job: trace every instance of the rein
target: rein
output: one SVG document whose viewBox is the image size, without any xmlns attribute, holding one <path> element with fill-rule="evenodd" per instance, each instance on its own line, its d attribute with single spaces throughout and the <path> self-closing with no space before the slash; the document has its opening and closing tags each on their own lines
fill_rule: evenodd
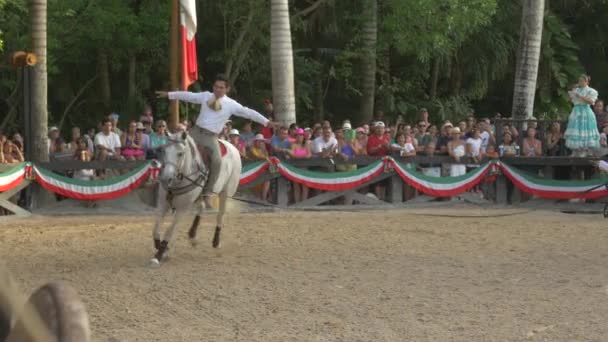
<svg viewBox="0 0 608 342">
<path fill-rule="evenodd" d="M 197 162 L 196 158 L 192 152 L 193 156 L 193 160 L 196 165 L 196 170 L 187 175 L 182 172 L 183 165 L 184 167 L 185 158 L 183 157 L 178 160 L 178 163 L 166 162 L 163 164 L 174 166 L 177 171 L 176 179 L 181 183 L 184 179 L 189 183 L 183 186 L 171 187 L 167 186 L 161 182 L 161 185 L 168 193 L 169 198 L 187 193 L 198 187 L 202 189 L 203 187 L 202 183 L 207 179 L 208 172 L 205 168 L 201 168 L 201 163 Z M 163 148 L 169 145 L 177 144 L 183 142 L 178 140 L 169 139 L 167 144 L 162 147 Z M 184 140 L 184 143 L 191 151 L 192 147 Z M 195 179 L 194 176 L 198 176 Z"/>
</svg>

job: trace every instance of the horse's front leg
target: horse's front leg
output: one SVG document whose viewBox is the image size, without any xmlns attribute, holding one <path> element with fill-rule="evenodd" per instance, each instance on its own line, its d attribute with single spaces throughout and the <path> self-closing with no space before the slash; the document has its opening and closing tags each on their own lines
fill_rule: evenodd
<svg viewBox="0 0 608 342">
<path fill-rule="evenodd" d="M 199 205 L 197 213 L 194 218 L 190 228 L 188 232 L 188 237 L 190 242 L 193 247 L 197 245 L 197 232 L 200 225 L 200 221 L 203 211 L 203 207 L 204 205 L 202 201 L 198 202 L 197 200 L 197 204 Z"/>
<path fill-rule="evenodd" d="M 172 221 L 169 227 L 166 231 L 164 237 L 160 243 L 156 253 L 151 261 L 152 266 L 159 266 L 162 262 L 166 260 L 168 254 L 169 246 L 172 240 L 177 227 L 180 223 L 182 218 L 188 214 L 188 208 L 184 209 L 177 209 L 174 214 Z"/>
<path fill-rule="evenodd" d="M 219 194 L 219 208 L 217 216 L 217 222 L 213 238 L 212 243 L 213 248 L 220 248 L 220 239 L 221 231 L 224 225 L 224 215 L 226 211 L 227 193 L 224 191 Z"/>
<path fill-rule="evenodd" d="M 154 227 L 153 230 L 153 236 L 154 246 L 157 251 L 160 247 L 161 243 L 161 229 L 164 216 L 166 215 L 170 208 L 170 207 L 165 198 L 166 194 L 163 188 L 159 186 L 157 200 L 157 208 Z"/>
</svg>

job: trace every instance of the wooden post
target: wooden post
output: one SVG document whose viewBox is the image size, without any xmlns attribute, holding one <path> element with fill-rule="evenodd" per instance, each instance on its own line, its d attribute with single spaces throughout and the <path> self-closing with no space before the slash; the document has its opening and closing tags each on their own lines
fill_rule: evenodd
<svg viewBox="0 0 608 342">
<path fill-rule="evenodd" d="M 390 179 L 389 186 L 387 190 L 387 201 L 391 203 L 399 203 L 403 202 L 404 196 L 404 183 L 402 179 L 399 175 L 395 173 Z"/>
<path fill-rule="evenodd" d="M 498 204 L 505 205 L 508 203 L 507 188 L 507 180 L 505 175 L 499 175 L 497 176 L 496 185 L 496 203 Z"/>
<path fill-rule="evenodd" d="M 179 46 L 178 42 L 179 32 L 179 0 L 171 0 L 171 12 L 170 35 L 170 90 L 175 91 L 180 89 L 179 82 L 178 68 L 179 60 Z M 173 132 L 177 129 L 179 122 L 179 102 L 173 99 L 170 103 L 170 114 L 168 124 L 170 131 Z"/>
</svg>

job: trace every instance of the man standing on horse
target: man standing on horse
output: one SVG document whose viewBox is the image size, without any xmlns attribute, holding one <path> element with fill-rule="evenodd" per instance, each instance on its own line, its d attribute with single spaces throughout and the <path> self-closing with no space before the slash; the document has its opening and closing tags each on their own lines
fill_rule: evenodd
<svg viewBox="0 0 608 342">
<path fill-rule="evenodd" d="M 242 117 L 257 122 L 265 127 L 272 126 L 276 127 L 278 124 L 269 120 L 256 111 L 243 106 L 226 95 L 231 90 L 227 76 L 220 74 L 215 77 L 213 88 L 213 92 L 207 92 L 194 93 L 186 91 L 176 91 L 172 92 L 162 91 L 155 92 L 159 98 L 167 98 L 170 100 L 179 100 L 201 105 L 200 112 L 195 125 L 191 131 L 191 136 L 199 147 L 204 149 L 209 159 L 209 174 L 203 190 L 203 198 L 207 207 L 211 207 L 210 202 L 210 196 L 214 194 L 213 190 L 218 177 L 221 164 L 221 160 L 220 149 L 218 143 L 218 136 L 222 131 L 226 123 L 232 115 Z"/>
</svg>

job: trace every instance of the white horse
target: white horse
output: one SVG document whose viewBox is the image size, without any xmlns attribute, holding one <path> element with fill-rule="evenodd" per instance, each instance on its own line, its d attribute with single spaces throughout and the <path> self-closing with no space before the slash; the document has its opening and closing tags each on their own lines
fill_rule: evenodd
<svg viewBox="0 0 608 342">
<path fill-rule="evenodd" d="M 177 226 L 184 217 L 188 217 L 191 210 L 196 203 L 199 207 L 188 234 L 191 243 L 195 246 L 197 231 L 204 205 L 200 197 L 206 180 L 208 172 L 194 141 L 187 133 L 182 133 L 170 137 L 168 143 L 161 149 L 159 159 L 162 165 L 159 176 L 160 183 L 156 221 L 153 232 L 154 245 L 157 251 L 151 261 L 152 266 L 158 266 L 166 258 L 169 246 Z M 217 143 L 223 144 L 226 148 L 226 155 L 223 156 L 218 179 L 213 189 L 219 196 L 219 207 L 216 226 L 212 244 L 213 248 L 218 248 L 220 244 L 220 234 L 224 224 L 227 197 L 232 197 L 238 188 L 241 170 L 241 161 L 239 151 L 229 143 L 221 140 Z M 173 220 L 161 241 L 161 226 L 163 218 L 169 210 L 173 211 Z"/>
</svg>

